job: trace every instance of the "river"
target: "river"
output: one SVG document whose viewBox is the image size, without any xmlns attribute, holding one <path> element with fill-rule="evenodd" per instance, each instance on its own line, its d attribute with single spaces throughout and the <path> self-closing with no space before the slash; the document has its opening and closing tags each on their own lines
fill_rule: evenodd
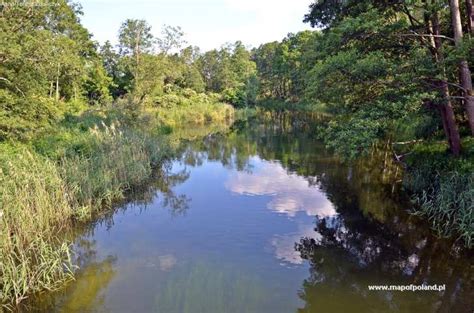
<svg viewBox="0 0 474 313">
<path fill-rule="evenodd" d="M 366 157 L 356 162 L 344 163 L 329 152 L 315 138 L 311 123 L 285 116 L 271 122 L 255 118 L 237 122 L 229 132 L 210 135 L 203 139 L 183 145 L 180 157 L 165 165 L 163 172 L 126 202 L 90 225 L 80 227 L 74 240 L 75 259 L 80 268 L 76 279 L 62 290 L 38 295 L 28 303 L 25 312 L 80 312 L 249 313 L 384 312 L 472 312 L 474 301 L 472 254 L 449 241 L 437 239 L 423 222 L 409 213 L 411 205 L 401 186 L 402 171 L 385 149 L 379 147 Z M 445 286 L 446 291 L 370 291 L 368 285 L 419 285 L 424 284 Z"/>
</svg>

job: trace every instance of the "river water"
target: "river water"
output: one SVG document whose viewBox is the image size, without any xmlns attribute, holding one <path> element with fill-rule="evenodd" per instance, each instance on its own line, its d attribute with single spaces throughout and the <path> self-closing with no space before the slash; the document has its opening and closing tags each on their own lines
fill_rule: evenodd
<svg viewBox="0 0 474 313">
<path fill-rule="evenodd" d="M 436 239 L 427 226 L 409 213 L 410 204 L 401 187 L 401 170 L 386 150 L 379 148 L 363 159 L 350 164 L 341 162 L 329 152 L 314 137 L 309 123 L 285 115 L 272 122 L 255 119 L 237 122 L 228 133 L 208 135 L 205 139 L 185 144 L 180 157 L 166 165 L 164 171 L 127 202 L 91 225 L 81 227 L 75 240 L 76 261 L 80 266 L 77 279 L 60 291 L 38 295 L 24 310 L 30 312 L 78 312 L 249 313 L 384 312 L 472 312 L 474 306 L 472 253 L 465 251 L 448 241 Z M 405 285 L 436 284 L 445 286 L 446 291 L 370 291 L 368 285 Z"/>
</svg>

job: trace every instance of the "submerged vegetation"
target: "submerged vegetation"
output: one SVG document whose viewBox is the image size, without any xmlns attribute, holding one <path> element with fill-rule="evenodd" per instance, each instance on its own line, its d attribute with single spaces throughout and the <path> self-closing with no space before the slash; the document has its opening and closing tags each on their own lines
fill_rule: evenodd
<svg viewBox="0 0 474 313">
<path fill-rule="evenodd" d="M 250 50 L 240 41 L 203 53 L 197 47 L 185 45 L 182 28 L 164 25 L 161 38 L 154 37 L 150 26 L 145 20 L 127 19 L 119 28 L 117 47 L 108 42 L 101 45 L 91 40 L 91 34 L 80 24 L 81 6 L 61 0 L 52 5 L 0 5 L 0 126 L 0 304 L 20 303 L 31 293 L 54 288 L 72 276 L 74 271 L 70 247 L 57 235 L 72 224 L 90 219 L 134 187 L 144 183 L 163 162 L 172 157 L 183 139 L 199 139 L 210 131 L 226 129 L 239 114 L 268 114 L 276 120 L 283 111 L 302 111 L 321 116 L 310 128 L 327 146 L 346 159 L 353 159 L 370 152 L 373 146 L 384 140 L 394 144 L 393 154 L 406 167 L 405 186 L 416 204 L 416 213 L 426 217 L 441 236 L 460 238 L 468 248 L 474 244 L 474 144 L 472 140 L 474 109 L 471 68 L 474 63 L 472 3 L 460 9 L 458 1 L 314 1 L 304 20 L 321 29 L 290 34 L 280 42 L 270 42 Z M 213 126 L 194 135 L 188 131 L 208 123 Z"/>
</svg>

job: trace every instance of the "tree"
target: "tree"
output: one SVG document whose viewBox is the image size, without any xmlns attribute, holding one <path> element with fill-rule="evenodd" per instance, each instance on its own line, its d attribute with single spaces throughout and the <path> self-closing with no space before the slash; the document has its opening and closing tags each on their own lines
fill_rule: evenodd
<svg viewBox="0 0 474 313">
<path fill-rule="evenodd" d="M 38 6 L 32 7 L 17 5 L 0 7 L 0 39 L 2 43 L 0 58 L 0 138 L 27 138 L 40 130 L 50 126 L 51 122 L 60 118 L 67 111 L 75 111 L 80 107 L 107 100 L 107 90 L 101 87 L 107 84 L 107 79 L 96 51 L 96 46 L 90 39 L 90 34 L 79 22 L 78 16 L 81 12 L 80 7 L 65 1 L 57 1 L 56 6 Z"/>
<path fill-rule="evenodd" d="M 140 72 L 140 57 L 142 53 L 149 52 L 152 46 L 153 41 L 153 37 L 151 33 L 151 27 L 145 20 L 127 19 L 121 26 L 119 30 L 119 41 L 120 55 L 133 58 L 134 64 L 130 64 L 134 78 L 135 89 L 140 80 L 139 74 Z"/>
<path fill-rule="evenodd" d="M 470 31 L 471 36 L 474 36 L 474 8 L 473 1 L 471 0 L 466 0 L 466 5 L 467 23 L 467 27 L 469 33 Z"/>
<path fill-rule="evenodd" d="M 453 4 L 451 0 L 451 15 L 454 19 L 449 29 L 448 8 L 443 1 L 432 0 L 399 1 L 395 0 L 377 1 L 370 0 L 360 1 L 331 1 L 317 0 L 310 7 L 310 11 L 305 17 L 305 21 L 324 29 L 317 43 L 319 49 L 308 60 L 315 65 L 303 81 L 307 84 L 304 91 L 308 102 L 317 102 L 336 116 L 322 132 L 334 148 L 345 150 L 366 150 L 368 143 L 388 135 L 400 138 L 406 135 L 394 133 L 406 119 L 418 122 L 409 124 L 411 134 L 427 127 L 422 125 L 437 112 L 452 153 L 456 155 L 460 154 L 460 138 L 453 100 L 458 94 L 457 86 L 461 85 L 470 121 L 471 77 L 465 55 L 465 43 L 458 39 L 450 40 L 450 31 L 462 37 L 459 8 L 453 11 Z M 463 59 L 461 84 L 457 84 L 453 60 Z M 353 140 L 353 144 L 342 143 L 349 137 Z M 451 49 L 454 41 L 457 49 Z M 423 135 L 433 135 L 432 131 Z"/>
<path fill-rule="evenodd" d="M 115 98 L 117 98 L 124 95 L 132 89 L 133 74 L 125 59 L 120 56 L 114 49 L 109 41 L 106 41 L 100 48 L 99 53 L 102 59 L 103 65 L 106 71 L 108 76 L 112 78 L 112 82 L 109 84 L 109 88 L 111 95 Z"/>
<path fill-rule="evenodd" d="M 218 50 L 212 50 L 205 53 L 196 61 L 197 65 L 206 84 L 206 89 L 213 92 L 222 93 L 224 100 L 238 106 L 245 106 L 255 101 L 255 95 L 250 95 L 256 91 L 249 85 L 257 83 L 254 77 L 256 74 L 256 67 L 255 63 L 251 58 L 251 54 L 239 40 L 233 44 L 228 44 L 222 47 Z"/>
<path fill-rule="evenodd" d="M 165 54 L 167 54 L 174 50 L 178 51 L 187 42 L 183 39 L 184 33 L 181 28 L 182 27 L 176 26 L 164 25 L 161 33 L 161 37 L 156 39 L 156 41 L 160 51 Z"/>
</svg>

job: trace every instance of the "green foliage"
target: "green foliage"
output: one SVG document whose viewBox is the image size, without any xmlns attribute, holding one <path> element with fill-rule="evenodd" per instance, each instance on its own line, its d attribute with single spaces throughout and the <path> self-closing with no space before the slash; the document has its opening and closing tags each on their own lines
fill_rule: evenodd
<svg viewBox="0 0 474 313">
<path fill-rule="evenodd" d="M 49 128 L 51 123 L 57 120 L 61 114 L 61 105 L 53 99 L 46 97 L 33 96 L 28 98 L 24 97 L 19 97 L 7 90 L 0 90 L 0 140 L 13 139 L 30 139 L 37 131 Z"/>
<path fill-rule="evenodd" d="M 319 32 L 304 31 L 296 34 L 290 34 L 280 42 L 273 42 L 264 44 L 252 51 L 252 58 L 255 60 L 258 72 L 259 88 L 259 92 L 260 98 L 268 98 L 283 99 L 297 102 L 303 97 L 307 79 L 307 72 L 311 69 L 314 64 L 314 53 L 315 43 L 320 36 Z"/>
<path fill-rule="evenodd" d="M 151 33 L 151 26 L 144 20 L 128 19 L 123 22 L 119 30 L 120 54 L 130 56 L 135 56 L 138 54 L 146 52 L 152 47 L 153 36 Z"/>
<path fill-rule="evenodd" d="M 0 74 L 0 139 L 26 139 L 31 137 L 35 131 L 44 129 L 62 114 L 85 106 L 77 103 L 92 104 L 103 103 L 109 101 L 108 88 L 110 81 L 103 69 L 87 30 L 79 24 L 77 16 L 80 12 L 66 1 L 58 1 L 56 6 L 36 6 L 33 11 L 28 6 L 14 5 L 1 6 L 0 39 L 2 43 Z"/>
<path fill-rule="evenodd" d="M 228 128 L 228 122 L 233 116 L 232 106 L 217 102 L 218 96 L 209 96 L 185 89 L 182 95 L 169 95 L 162 99 L 163 106 L 143 108 L 137 112 L 138 105 L 132 104 L 134 111 L 129 110 L 127 102 L 84 113 L 78 116 L 71 115 L 59 124 L 32 141 L 32 146 L 0 143 L 0 305 L 7 305 L 13 301 L 19 303 L 32 293 L 55 288 L 73 275 L 68 243 L 55 237 L 61 229 L 65 229 L 75 220 L 86 221 L 110 206 L 113 202 L 122 198 L 126 192 L 141 185 L 152 175 L 154 170 L 159 170 L 163 162 L 173 156 L 177 147 L 176 142 L 172 145 L 171 140 L 178 141 L 187 136 L 178 129 L 210 121 Z M 207 131 L 202 131 L 202 136 L 206 135 Z M 171 98 L 178 99 L 174 103 Z"/>
<path fill-rule="evenodd" d="M 451 152 L 458 133 L 456 122 L 464 127 L 466 119 L 462 107 L 454 100 L 463 96 L 458 87 L 459 62 L 463 60 L 472 61 L 473 44 L 471 36 L 466 36 L 457 46 L 449 38 L 453 33 L 450 8 L 443 1 L 323 1 L 315 0 L 304 20 L 321 29 L 313 32 L 307 31 L 289 35 L 281 41 L 267 43 L 252 51 L 252 59 L 256 62 L 259 91 L 257 106 L 271 111 L 308 110 L 327 113 L 326 117 L 317 128 L 317 135 L 333 150 L 346 159 L 354 159 L 367 153 L 380 140 L 415 142 L 420 139 L 433 141 L 441 138 L 443 131 L 450 144 Z M 430 151 L 435 145 L 410 146 L 406 151 L 414 180 L 423 180 L 425 184 L 415 183 L 412 187 L 421 211 L 433 221 L 434 227 L 444 234 L 454 234 L 462 237 L 468 245 L 472 245 L 472 192 L 469 186 L 474 162 L 468 155 L 472 146 L 466 138 L 463 143 L 463 155 L 457 159 L 449 156 L 444 142 L 436 150 Z M 428 37 L 437 31 L 441 36 L 432 41 Z M 447 112 L 449 107 L 454 107 L 454 119 Z M 469 132 L 461 127 L 461 135 Z M 446 81 L 448 91 L 443 89 Z M 460 212 L 453 213 L 458 207 Z M 454 196 L 460 194 L 459 200 Z"/>
<path fill-rule="evenodd" d="M 220 102 L 220 95 L 216 94 L 209 94 L 197 93 L 190 89 L 186 89 L 177 94 L 167 94 L 155 98 L 152 106 L 146 110 L 150 114 L 154 114 L 161 125 L 165 125 L 173 128 L 188 124 L 200 124 L 212 122 L 220 122 L 231 121 L 233 118 L 234 110 L 230 105 Z"/>
<path fill-rule="evenodd" d="M 439 171 L 434 173 L 420 170 L 410 172 L 410 176 L 405 183 L 407 187 L 414 192 L 413 200 L 417 208 L 415 213 L 419 215 L 426 216 L 432 227 L 441 237 L 455 237 L 462 241 L 469 248 L 474 247 L 474 176 L 472 172 L 463 174 L 457 171 L 440 173 Z"/>
<path fill-rule="evenodd" d="M 146 180 L 151 174 L 152 168 L 157 166 L 167 154 L 166 146 L 162 140 L 151 139 L 144 134 L 140 134 L 130 130 L 120 130 L 113 124 L 109 127 L 105 126 L 103 129 L 95 128 L 86 133 L 87 141 L 83 142 L 83 147 L 77 153 L 61 159 L 60 166 L 66 184 L 75 191 L 75 199 L 78 208 L 75 213 L 79 219 L 90 218 L 91 214 L 105 205 L 109 206 L 113 201 L 122 197 L 124 192 Z"/>
<path fill-rule="evenodd" d="M 218 93 L 222 93 L 224 101 L 228 102 L 238 107 L 245 107 L 254 103 L 256 98 L 256 65 L 250 58 L 250 53 L 240 41 L 230 45 L 224 46 L 218 50 L 212 50 L 205 53 L 196 60 L 197 66 L 199 69 L 206 85 L 206 90 Z"/>
</svg>

